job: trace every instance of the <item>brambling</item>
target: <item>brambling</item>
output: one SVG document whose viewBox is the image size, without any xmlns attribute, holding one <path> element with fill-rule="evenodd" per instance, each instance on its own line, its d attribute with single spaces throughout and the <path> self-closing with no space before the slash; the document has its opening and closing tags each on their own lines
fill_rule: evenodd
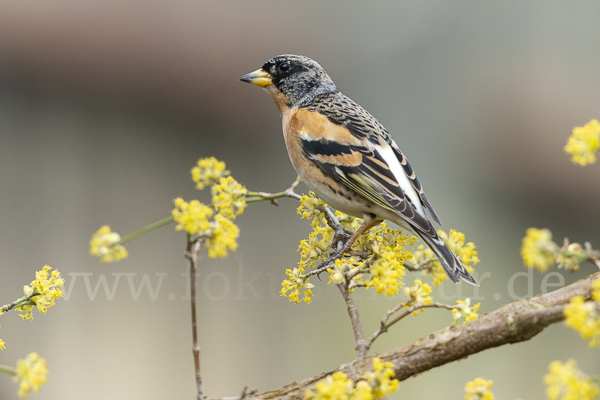
<svg viewBox="0 0 600 400">
<path fill-rule="evenodd" d="M 242 76 L 240 80 L 266 89 L 274 101 L 281 115 L 285 142 L 292 164 L 307 186 L 331 207 L 350 215 L 364 219 L 364 223 L 346 243 L 344 250 L 348 249 L 360 234 L 385 220 L 391 221 L 422 238 L 437 256 L 446 273 L 451 280 L 457 283 L 462 279 L 473 285 L 479 285 L 440 237 L 427 216 L 426 210 L 434 221 L 442 225 L 425 193 L 420 182 L 408 161 L 386 129 L 366 110 L 340 92 L 324 69 L 312 59 L 296 55 L 280 55 L 269 60 L 258 70 Z"/>
</svg>

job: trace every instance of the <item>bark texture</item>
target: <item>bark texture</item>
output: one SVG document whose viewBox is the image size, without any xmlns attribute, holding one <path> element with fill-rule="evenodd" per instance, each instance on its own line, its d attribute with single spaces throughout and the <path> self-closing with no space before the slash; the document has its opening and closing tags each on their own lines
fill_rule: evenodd
<svg viewBox="0 0 600 400">
<path fill-rule="evenodd" d="M 439 366 L 468 357 L 484 350 L 508 344 L 526 341 L 538 334 L 546 327 L 554 323 L 564 320 L 563 311 L 573 296 L 580 295 L 591 298 L 592 283 L 600 277 L 600 272 L 579 281 L 549 293 L 510 303 L 465 324 L 449 327 L 417 340 L 412 343 L 378 355 L 384 361 L 393 362 L 397 380 L 401 381 Z M 337 371 L 343 371 L 352 379 L 356 381 L 366 372 L 372 370 L 372 357 L 367 357 L 341 366 L 335 370 L 323 373 L 311 378 L 289 384 L 279 389 L 263 393 L 256 397 L 260 399 L 303 400 L 306 389 L 310 389 L 322 378 Z"/>
</svg>

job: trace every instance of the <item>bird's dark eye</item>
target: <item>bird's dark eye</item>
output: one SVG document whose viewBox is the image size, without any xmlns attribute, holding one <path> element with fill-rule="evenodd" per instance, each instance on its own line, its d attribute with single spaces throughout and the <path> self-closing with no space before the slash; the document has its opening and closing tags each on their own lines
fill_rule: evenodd
<svg viewBox="0 0 600 400">
<path fill-rule="evenodd" d="M 287 62 L 282 62 L 279 66 L 279 70 L 283 72 L 287 72 L 290 68 L 290 64 Z"/>
</svg>

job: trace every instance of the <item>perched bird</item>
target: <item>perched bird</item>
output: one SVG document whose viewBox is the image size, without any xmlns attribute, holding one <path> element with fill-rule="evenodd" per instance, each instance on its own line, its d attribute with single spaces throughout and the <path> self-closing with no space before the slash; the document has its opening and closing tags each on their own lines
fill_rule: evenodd
<svg viewBox="0 0 600 400">
<path fill-rule="evenodd" d="M 457 284 L 461 279 L 474 285 L 478 284 L 440 237 L 427 216 L 425 209 L 434 221 L 441 225 L 440 221 L 424 192 L 420 182 L 408 161 L 386 129 L 366 110 L 340 92 L 324 69 L 312 59 L 296 55 L 280 55 L 269 60 L 258 70 L 242 76 L 240 80 L 266 89 L 274 101 L 282 117 L 283 134 L 290 159 L 295 169 L 309 188 L 330 206 L 347 214 L 364 219 L 364 223 L 350 239 L 349 246 L 361 234 L 384 220 L 389 220 L 421 237 L 437 256 L 446 273 Z"/>
</svg>

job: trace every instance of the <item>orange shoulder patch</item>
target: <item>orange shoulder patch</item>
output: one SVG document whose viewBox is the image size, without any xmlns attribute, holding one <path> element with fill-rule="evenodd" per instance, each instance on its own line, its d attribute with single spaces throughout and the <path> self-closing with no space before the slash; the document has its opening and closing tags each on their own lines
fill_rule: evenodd
<svg viewBox="0 0 600 400">
<path fill-rule="evenodd" d="M 299 109 L 294 116 L 296 129 L 299 134 L 304 135 L 311 140 L 324 140 L 337 142 L 342 145 L 350 145 L 361 146 L 361 141 L 352 135 L 349 130 L 342 126 L 330 122 L 327 117 L 317 112 L 308 111 L 307 109 Z"/>
</svg>

